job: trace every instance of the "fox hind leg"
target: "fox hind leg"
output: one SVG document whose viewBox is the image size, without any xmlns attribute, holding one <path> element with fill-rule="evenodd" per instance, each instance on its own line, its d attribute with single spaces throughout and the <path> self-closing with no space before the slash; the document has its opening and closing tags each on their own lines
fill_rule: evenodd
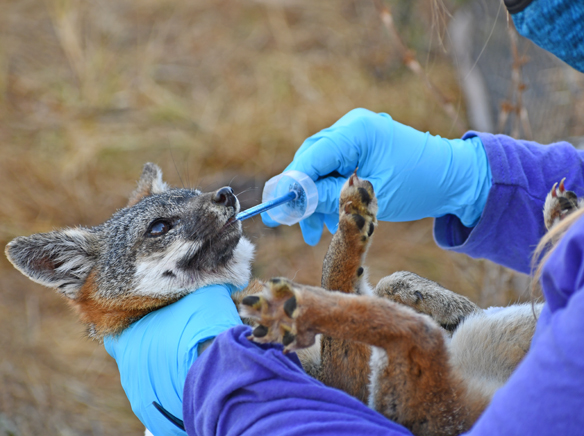
<svg viewBox="0 0 584 436">
<path fill-rule="evenodd" d="M 567 216 L 579 209 L 582 205 L 582 202 L 575 193 L 566 189 L 564 184 L 565 178 L 558 183 L 555 183 L 546 198 L 543 211 L 545 227 L 550 230 Z"/>
<path fill-rule="evenodd" d="M 375 289 L 375 294 L 412 308 L 416 311 L 430 316 L 447 331 L 453 332 L 466 317 L 473 313 L 483 311 L 479 307 L 463 296 L 455 293 L 428 279 L 421 277 L 414 273 L 403 271 L 399 271 L 380 280 Z"/>
</svg>

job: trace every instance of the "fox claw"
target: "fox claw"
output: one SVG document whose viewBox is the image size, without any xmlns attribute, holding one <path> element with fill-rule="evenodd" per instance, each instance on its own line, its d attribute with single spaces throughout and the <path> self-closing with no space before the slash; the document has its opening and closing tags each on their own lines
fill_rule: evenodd
<svg viewBox="0 0 584 436">
<path fill-rule="evenodd" d="M 555 182 L 546 199 L 544 206 L 544 220 L 546 227 L 548 230 L 575 210 L 580 208 L 579 202 L 575 193 L 566 189 L 565 184 L 566 178 L 563 178 L 559 183 Z"/>
</svg>

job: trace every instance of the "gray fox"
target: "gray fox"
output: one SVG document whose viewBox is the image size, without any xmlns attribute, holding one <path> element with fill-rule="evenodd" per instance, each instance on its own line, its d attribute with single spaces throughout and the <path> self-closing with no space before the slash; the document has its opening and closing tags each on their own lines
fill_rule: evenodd
<svg viewBox="0 0 584 436">
<path fill-rule="evenodd" d="M 297 350 L 306 371 L 328 385 L 342 389 L 419 435 L 455 435 L 469 428 L 489 402 L 495 390 L 504 383 L 528 349 L 536 322 L 530 306 L 512 306 L 490 315 L 465 298 L 413 273 L 399 272 L 383 279 L 372 291 L 362 264 L 377 223 L 377 203 L 371 184 L 352 175 L 341 192 L 339 231 L 334 235 L 323 265 L 322 289 L 298 285 L 285 279 L 273 279 L 264 284 L 253 279 L 247 288 L 233 297 L 243 316 L 258 322 L 250 338 L 259 342 L 281 341 L 288 350 Z M 34 281 L 58 290 L 77 311 L 91 338 L 99 340 L 106 334 L 118 334 L 133 322 L 206 284 L 227 283 L 242 286 L 249 281 L 254 247 L 242 234 L 241 222 L 234 220 L 241 206 L 229 186 L 210 193 L 169 187 L 163 182 L 160 168 L 148 163 L 127 205 L 99 227 L 66 229 L 14 239 L 6 248 L 6 255 L 16 268 Z M 562 182 L 558 192 L 555 186 L 548 197 L 546 223 L 549 227 L 578 204 L 564 200 L 568 195 Z"/>
<path fill-rule="evenodd" d="M 321 288 L 300 285 L 281 277 L 268 281 L 261 292 L 243 298 L 240 315 L 256 320 L 257 325 L 249 339 L 260 343 L 279 342 L 285 346 L 284 351 L 296 351 L 311 347 L 320 348 L 320 359 L 307 367 L 311 374 L 326 384 L 343 390 L 419 436 L 458 435 L 469 429 L 487 406 L 496 390 L 503 385 L 529 349 L 542 304 L 513 305 L 495 310 L 482 310 L 466 298 L 450 291 L 431 281 L 408 272 L 398 272 L 381 280 L 373 291 L 369 285 L 363 262 L 377 223 L 376 217 L 377 207 L 372 185 L 354 174 L 341 190 L 339 230 L 333 237 L 324 262 Z M 563 180 L 557 189 L 555 184 L 545 201 L 544 220 L 548 229 L 579 207 L 575 194 L 565 190 Z"/>
<path fill-rule="evenodd" d="M 194 289 L 211 284 L 229 283 L 243 287 L 250 279 L 254 247 L 242 234 L 241 222 L 234 220 L 241 207 L 231 188 L 224 187 L 214 192 L 204 193 L 197 190 L 170 188 L 162 179 L 162 171 L 155 165 L 150 163 L 145 166 L 137 187 L 130 197 L 128 205 L 118 211 L 106 222 L 93 228 L 80 227 L 16 238 L 6 246 L 6 255 L 15 267 L 35 282 L 55 289 L 66 298 L 87 326 L 90 338 L 101 339 L 104 335 L 119 333 L 130 324 L 150 312 L 176 301 Z"/>
</svg>

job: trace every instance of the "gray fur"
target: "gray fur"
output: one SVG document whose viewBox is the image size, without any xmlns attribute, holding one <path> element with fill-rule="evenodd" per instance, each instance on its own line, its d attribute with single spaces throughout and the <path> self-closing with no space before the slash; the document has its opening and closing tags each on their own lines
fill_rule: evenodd
<svg viewBox="0 0 584 436">
<path fill-rule="evenodd" d="M 41 234 L 36 234 L 29 237 L 19 237 L 10 242 L 6 248 L 6 253 L 10 261 L 24 274 L 36 282 L 49 287 L 55 288 L 66 297 L 73 299 L 77 291 L 83 284 L 92 268 L 96 265 L 99 252 L 99 236 L 90 229 L 80 228 L 75 228 Z"/>
<path fill-rule="evenodd" d="M 456 368 L 467 383 L 471 391 L 480 392 L 490 398 L 508 379 L 529 349 L 536 326 L 537 320 L 542 310 L 543 304 L 518 304 L 501 308 L 497 308 L 473 313 L 466 318 L 457 329 L 449 344 L 451 364 Z"/>
<path fill-rule="evenodd" d="M 445 288 L 433 281 L 419 276 L 415 273 L 404 271 L 399 271 L 380 280 L 375 290 L 375 294 L 408 306 L 421 313 L 429 315 L 444 328 L 449 331 L 453 331 L 467 316 L 475 312 L 483 311 L 468 299 Z"/>
<path fill-rule="evenodd" d="M 168 185 L 162 180 L 162 172 L 158 166 L 152 163 L 145 163 L 141 176 L 137 184 L 137 188 L 131 195 L 129 199 L 128 206 L 131 206 L 135 204 L 147 195 L 159 194 L 169 189 Z"/>
<path fill-rule="evenodd" d="M 68 229 L 16 238 L 6 248 L 6 255 L 18 269 L 36 282 L 57 289 L 73 301 L 90 273 L 97 286 L 97 296 L 112 300 L 132 296 L 147 296 L 165 299 L 180 297 L 199 287 L 210 284 L 229 283 L 240 286 L 249 281 L 253 247 L 242 235 L 241 222 L 233 220 L 240 208 L 236 198 L 233 205 L 220 204 L 213 200 L 215 193 L 202 193 L 198 190 L 169 188 L 162 180 L 162 171 L 155 164 L 146 164 L 141 178 L 128 206 L 119 210 L 106 222 L 96 227 Z M 155 236 L 148 233 L 160 219 L 172 226 L 167 233 Z"/>
</svg>

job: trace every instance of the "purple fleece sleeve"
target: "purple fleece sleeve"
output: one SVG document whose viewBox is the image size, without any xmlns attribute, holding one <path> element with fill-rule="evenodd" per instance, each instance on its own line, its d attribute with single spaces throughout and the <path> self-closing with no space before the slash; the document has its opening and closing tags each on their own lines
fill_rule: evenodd
<svg viewBox="0 0 584 436">
<path fill-rule="evenodd" d="M 253 436 L 260 435 L 299 436 L 329 436 L 382 435 L 387 436 L 412 435 L 406 429 L 390 421 L 344 392 L 327 387 L 307 375 L 302 368 L 294 352 L 284 356 L 279 345 L 260 345 L 250 342 L 247 338 L 252 330 L 246 326 L 238 326 L 218 335 L 214 342 L 195 362 L 188 373 L 183 396 L 183 413 L 187 434 L 200 436 L 231 435 Z"/>
<path fill-rule="evenodd" d="M 584 220 L 580 219 L 572 227 L 558 245 L 543 268 L 542 287 L 546 298 L 545 315 L 540 317 L 536 333 L 529 352 L 509 380 L 495 395 L 492 402 L 467 436 L 518 435 L 551 435 L 574 436 L 584 434 L 584 256 Z"/>
<path fill-rule="evenodd" d="M 467 254 L 473 257 L 486 258 L 524 273 L 529 273 L 532 252 L 545 232 L 542 210 L 545 199 L 553 184 L 566 177 L 566 187 L 580 196 L 584 194 L 584 174 L 583 169 L 584 151 L 577 150 L 567 142 L 543 145 L 527 141 L 516 140 L 507 136 L 470 132 L 464 137 L 478 136 L 485 147 L 492 175 L 492 186 L 481 219 L 474 228 L 466 228 L 455 215 L 448 215 L 435 219 L 434 235 L 439 247 Z"/>
</svg>

